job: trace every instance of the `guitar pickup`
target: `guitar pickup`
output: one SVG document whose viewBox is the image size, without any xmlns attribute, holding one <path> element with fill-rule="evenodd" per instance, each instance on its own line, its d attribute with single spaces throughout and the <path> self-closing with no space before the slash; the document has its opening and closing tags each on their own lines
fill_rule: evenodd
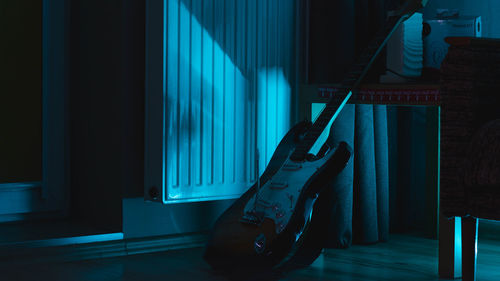
<svg viewBox="0 0 500 281">
<path fill-rule="evenodd" d="M 251 212 L 247 212 L 241 217 L 240 221 L 241 223 L 253 225 L 258 226 L 262 223 L 264 216 L 264 214 L 263 213 L 259 213 L 252 211 Z"/>
<path fill-rule="evenodd" d="M 271 182 L 270 184 L 270 188 L 273 189 L 283 189 L 287 187 L 288 187 L 288 183 L 286 182 Z"/>
<path fill-rule="evenodd" d="M 290 171 L 296 171 L 301 169 L 302 167 L 303 166 L 299 163 L 287 163 L 283 165 L 283 170 Z"/>
</svg>

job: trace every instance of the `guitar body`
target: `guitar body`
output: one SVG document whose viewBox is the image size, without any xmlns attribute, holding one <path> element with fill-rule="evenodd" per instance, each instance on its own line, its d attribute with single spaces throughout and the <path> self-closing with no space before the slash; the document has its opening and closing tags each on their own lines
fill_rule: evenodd
<svg viewBox="0 0 500 281">
<path fill-rule="evenodd" d="M 277 200 L 262 208 L 267 210 L 267 215 L 262 215 L 257 222 L 251 221 L 245 221 L 249 208 L 255 206 L 257 183 L 253 186 L 229 207 L 219 218 L 216 223 L 206 248 L 205 258 L 214 268 L 225 269 L 246 267 L 259 268 L 273 268 L 285 266 L 286 262 L 296 260 L 293 254 L 304 252 L 299 250 L 307 234 L 307 228 L 313 209 L 314 203 L 319 193 L 330 179 L 341 171 L 351 156 L 351 151 L 345 143 L 341 143 L 336 149 L 331 149 L 322 157 L 294 164 L 289 158 L 290 154 L 294 150 L 302 134 L 310 127 L 310 122 L 303 122 L 298 124 L 290 130 L 280 143 L 260 179 L 260 192 L 275 192 L 280 196 L 276 196 Z M 288 196 L 284 196 L 280 193 L 301 194 L 294 200 L 290 200 Z M 301 258 L 301 260 L 314 260 L 316 256 Z M 286 227 L 284 220 L 288 216 Z M 286 198 L 284 202 L 278 198 Z M 278 178 L 280 184 L 275 184 Z"/>
<path fill-rule="evenodd" d="M 352 89 L 356 89 L 389 38 L 396 28 L 400 24 L 418 9 L 426 4 L 428 0 L 411 0 L 406 2 L 400 11 L 389 19 L 347 74 L 334 98 L 329 101 L 314 123 L 304 122 L 298 124 L 290 130 L 280 143 L 259 181 L 246 192 L 227 210 L 223 213 L 216 223 L 206 248 L 205 259 L 216 269 L 228 270 L 246 268 L 251 270 L 260 269 L 291 269 L 296 265 L 300 266 L 307 265 L 315 260 L 321 249 L 321 242 L 310 241 L 316 237 L 308 237 L 308 229 L 317 197 L 332 179 L 342 171 L 352 155 L 351 148 L 343 141 L 335 147 L 330 147 L 325 143 L 315 157 L 309 153 L 331 121 L 335 119 L 352 94 Z"/>
</svg>

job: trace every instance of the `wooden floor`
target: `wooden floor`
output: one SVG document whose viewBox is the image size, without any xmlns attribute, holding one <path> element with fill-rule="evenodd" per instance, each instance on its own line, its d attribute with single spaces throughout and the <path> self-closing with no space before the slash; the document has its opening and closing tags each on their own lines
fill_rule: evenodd
<svg viewBox="0 0 500 281">
<path fill-rule="evenodd" d="M 278 275 L 254 276 L 247 274 L 229 277 L 218 275 L 201 259 L 202 248 L 198 248 L 148 254 L 75 262 L 38 264 L 26 266 L 0 266 L 0 280 L 4 281 L 17 280 L 70 280 L 93 281 L 116 280 L 144 281 L 167 280 L 308 280 L 411 280 L 438 280 L 437 275 L 437 241 L 410 236 L 392 235 L 389 242 L 366 246 L 353 246 L 346 250 L 327 250 L 312 266 L 291 272 L 283 276 Z M 500 241 L 480 241 L 478 249 L 478 280 L 500 280 Z"/>
</svg>

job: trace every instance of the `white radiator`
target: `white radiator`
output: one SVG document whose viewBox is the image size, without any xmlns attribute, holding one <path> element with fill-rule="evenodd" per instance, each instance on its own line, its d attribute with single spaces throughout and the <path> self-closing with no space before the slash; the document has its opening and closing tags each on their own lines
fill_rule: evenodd
<svg viewBox="0 0 500 281">
<path fill-rule="evenodd" d="M 291 53 L 292 36 L 289 47 L 285 48 L 282 39 L 273 35 L 281 25 L 293 20 L 293 9 L 289 8 L 279 12 L 277 2 L 228 0 L 224 1 L 194 0 L 188 1 L 166 0 L 164 8 L 162 94 L 154 87 L 152 78 L 147 79 L 146 102 L 146 142 L 145 199 L 167 203 L 212 200 L 238 197 L 256 180 L 255 169 L 255 148 L 259 149 L 261 157 L 259 168 L 263 171 L 275 148 L 290 126 L 291 88 L 286 75 L 291 73 L 291 62 L 283 63 Z M 281 14 L 275 22 L 264 15 Z M 155 68 L 147 66 L 148 74 L 153 77 Z M 289 5 L 291 1 L 277 1 Z M 287 16 L 283 11 L 292 13 Z M 294 24 L 288 23 L 293 29 Z"/>
</svg>

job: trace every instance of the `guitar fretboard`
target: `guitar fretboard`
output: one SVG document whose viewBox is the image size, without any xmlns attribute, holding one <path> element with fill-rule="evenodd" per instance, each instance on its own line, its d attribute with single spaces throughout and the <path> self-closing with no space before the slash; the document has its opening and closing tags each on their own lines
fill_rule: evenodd
<svg viewBox="0 0 500 281">
<path fill-rule="evenodd" d="M 330 122 L 330 121 L 336 117 L 351 96 L 351 92 L 357 88 L 373 63 L 378 56 L 392 34 L 397 27 L 409 17 L 409 15 L 403 15 L 389 18 L 380 31 L 375 36 L 367 48 L 363 51 L 358 60 L 350 69 L 342 82 L 338 92 L 334 94 L 337 96 L 331 99 L 327 104 L 319 116 L 307 132 L 302 142 L 296 148 L 289 158 L 294 161 L 302 161 Z"/>
</svg>

